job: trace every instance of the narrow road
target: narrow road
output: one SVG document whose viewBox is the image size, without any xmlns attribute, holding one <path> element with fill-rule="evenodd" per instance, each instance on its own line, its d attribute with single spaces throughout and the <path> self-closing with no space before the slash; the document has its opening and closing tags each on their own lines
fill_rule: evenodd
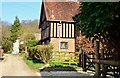
<svg viewBox="0 0 120 78">
<path fill-rule="evenodd" d="M 36 72 L 30 69 L 23 60 L 23 58 L 17 55 L 8 54 L 4 55 L 6 56 L 6 59 L 5 60 L 0 62 L 0 76 L 37 76 Z"/>
</svg>

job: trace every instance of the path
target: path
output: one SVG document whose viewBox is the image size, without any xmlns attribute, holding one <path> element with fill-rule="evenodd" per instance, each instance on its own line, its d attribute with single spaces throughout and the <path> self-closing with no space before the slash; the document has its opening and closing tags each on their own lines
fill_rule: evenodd
<svg viewBox="0 0 120 78">
<path fill-rule="evenodd" d="M 6 55 L 6 59 L 4 61 L 0 62 L 0 76 L 36 76 L 37 74 L 33 71 L 29 69 L 29 68 L 23 60 L 22 57 L 18 56 L 19 55 L 6 54 L 5 57 Z"/>
</svg>

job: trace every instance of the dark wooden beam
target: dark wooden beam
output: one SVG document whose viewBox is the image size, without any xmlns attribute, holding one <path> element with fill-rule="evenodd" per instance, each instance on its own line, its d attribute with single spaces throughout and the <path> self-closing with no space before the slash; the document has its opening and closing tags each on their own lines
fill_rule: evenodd
<svg viewBox="0 0 120 78">
<path fill-rule="evenodd" d="M 83 71 L 84 71 L 88 70 L 86 68 L 86 56 L 85 52 L 82 52 L 82 65 Z"/>
<path fill-rule="evenodd" d="M 63 29 L 63 22 L 62 25 L 62 38 L 63 36 L 63 32 L 64 34 Z"/>
<path fill-rule="evenodd" d="M 99 60 L 100 56 L 99 55 L 99 47 L 100 45 L 98 40 L 96 40 L 95 43 L 95 59 Z M 100 78 L 100 64 L 96 63 L 95 64 L 95 76 L 96 78 Z"/>
<path fill-rule="evenodd" d="M 65 38 L 66 36 L 66 22 L 65 24 Z"/>
<path fill-rule="evenodd" d="M 76 28 L 74 23 L 74 36 L 76 39 Z"/>
<path fill-rule="evenodd" d="M 100 64 L 104 64 L 114 66 L 120 67 L 120 61 L 108 60 L 103 60 L 93 59 L 93 62 Z"/>
<path fill-rule="evenodd" d="M 57 22 L 56 24 L 56 38 L 57 36 Z"/>
<path fill-rule="evenodd" d="M 54 22 L 53 24 L 53 38 L 54 36 Z"/>
<path fill-rule="evenodd" d="M 104 64 L 103 63 L 101 69 L 102 67 L 102 78 L 106 78 L 107 71 L 106 70 L 106 65 Z M 104 49 L 102 47 L 101 52 L 101 59 L 104 60 Z"/>
<path fill-rule="evenodd" d="M 49 26 L 49 37 L 51 37 L 51 26 Z"/>
<path fill-rule="evenodd" d="M 69 32 L 69 22 L 68 25 L 68 38 L 70 33 Z"/>
<path fill-rule="evenodd" d="M 71 38 L 72 36 L 72 23 L 71 25 Z"/>
</svg>

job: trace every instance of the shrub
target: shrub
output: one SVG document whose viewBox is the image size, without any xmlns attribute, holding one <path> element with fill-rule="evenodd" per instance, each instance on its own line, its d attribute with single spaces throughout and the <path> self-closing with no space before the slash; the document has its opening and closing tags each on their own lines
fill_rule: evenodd
<svg viewBox="0 0 120 78">
<path fill-rule="evenodd" d="M 3 48 L 5 53 L 12 49 L 13 44 L 8 38 L 4 38 L 6 39 L 3 39 L 2 44 L 2 48 Z"/>
<path fill-rule="evenodd" d="M 36 51 L 36 47 L 35 47 L 38 41 L 34 39 L 32 41 L 31 39 L 27 41 L 28 53 L 29 60 L 30 59 L 34 59 L 34 56 Z"/>
<path fill-rule="evenodd" d="M 34 59 L 34 56 L 36 51 L 36 47 L 29 47 L 28 50 L 28 58 L 30 59 Z"/>
<path fill-rule="evenodd" d="M 6 54 L 10 54 L 14 51 L 12 50 L 6 52 L 8 53 Z"/>
<path fill-rule="evenodd" d="M 37 44 L 38 40 L 29 40 L 28 39 L 27 44 L 28 49 L 29 47 L 33 47 Z"/>
<path fill-rule="evenodd" d="M 33 59 L 31 60 L 36 59 L 44 63 L 49 63 L 52 57 L 52 49 L 53 49 L 52 45 L 38 45 L 34 47 L 28 47 L 28 55 L 29 59 Z"/>
<path fill-rule="evenodd" d="M 26 44 L 20 44 L 19 49 L 20 49 L 20 53 L 21 52 L 25 51 Z"/>
<path fill-rule="evenodd" d="M 35 58 L 40 60 L 44 63 L 49 63 L 52 57 L 52 49 L 53 49 L 52 45 L 40 45 L 36 46 Z"/>
</svg>

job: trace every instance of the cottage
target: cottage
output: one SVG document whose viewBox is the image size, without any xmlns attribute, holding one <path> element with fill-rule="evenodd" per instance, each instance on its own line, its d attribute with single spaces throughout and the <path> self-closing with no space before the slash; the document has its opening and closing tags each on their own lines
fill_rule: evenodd
<svg viewBox="0 0 120 78">
<path fill-rule="evenodd" d="M 39 28 L 41 28 L 41 44 L 46 44 L 44 45 L 51 44 L 54 46 L 54 51 L 65 51 L 74 52 L 75 50 L 75 21 L 73 21 L 72 17 L 78 13 L 79 5 L 79 3 L 77 2 L 42 2 L 41 12 L 40 21 Z"/>
</svg>

